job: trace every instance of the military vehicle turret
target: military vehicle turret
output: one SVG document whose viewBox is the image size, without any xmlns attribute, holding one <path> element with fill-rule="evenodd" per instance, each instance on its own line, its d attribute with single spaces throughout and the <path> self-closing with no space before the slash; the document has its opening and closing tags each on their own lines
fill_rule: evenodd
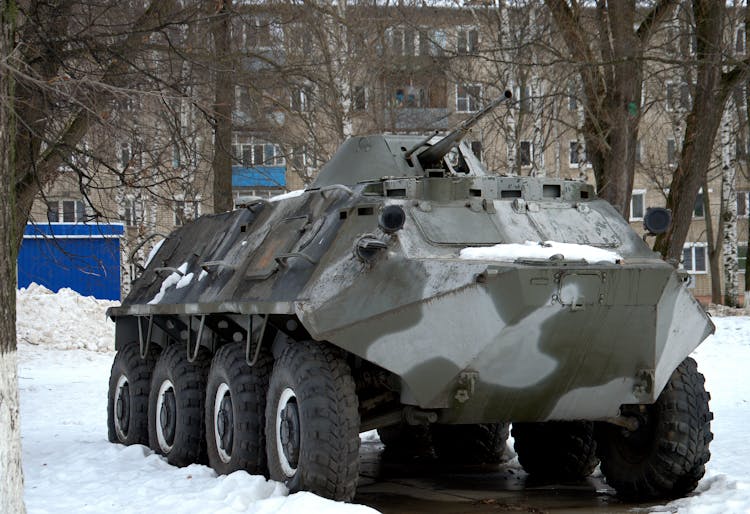
<svg viewBox="0 0 750 514">
<path fill-rule="evenodd" d="M 560 179 L 489 175 L 461 138 L 481 116 L 504 101 L 501 97 L 446 136 L 371 135 L 348 139 L 305 191 L 247 204 L 246 208 L 200 218 L 174 231 L 159 245 L 122 305 L 107 312 L 116 323 L 116 349 L 109 389 L 108 425 L 111 442 L 147 445 L 177 466 L 206 462 L 220 474 L 242 469 L 285 482 L 291 491 L 308 490 L 339 501 L 352 499 L 358 480 L 359 432 L 378 428 L 387 447 L 418 433 L 440 459 L 480 462 L 497 458 L 511 421 L 520 464 L 532 475 L 568 480 L 586 477 L 599 462 L 607 481 L 623 496 L 642 499 L 680 496 L 694 490 L 709 457 L 711 411 L 701 375 L 689 354 L 715 329 L 687 288 L 687 275 L 660 259 L 590 184 Z"/>
</svg>

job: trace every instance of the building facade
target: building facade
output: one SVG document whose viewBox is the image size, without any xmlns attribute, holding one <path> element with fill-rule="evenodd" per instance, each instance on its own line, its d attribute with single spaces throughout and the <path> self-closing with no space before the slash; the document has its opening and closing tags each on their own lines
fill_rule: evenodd
<svg viewBox="0 0 750 514">
<path fill-rule="evenodd" d="M 442 3 L 384 6 L 369 2 L 341 3 L 315 8 L 284 2 L 238 4 L 232 23 L 233 55 L 222 57 L 233 66 L 234 99 L 231 124 L 232 186 L 235 205 L 309 185 L 322 165 L 348 136 L 375 132 L 406 133 L 445 132 L 509 88 L 514 100 L 477 125 L 466 139 L 491 174 L 548 176 L 593 182 L 593 169 L 587 161 L 583 135 L 584 103 L 576 66 L 562 56 L 563 42 L 543 5 L 532 3 L 519 9 L 480 1 L 459 7 Z M 164 58 L 183 78 L 188 94 L 172 96 L 139 95 L 113 107 L 116 129 L 86 142 L 98 151 L 97 168 L 86 184 L 74 170 L 62 170 L 60 179 L 38 199 L 31 221 L 73 223 L 120 220 L 126 227 L 123 243 L 123 287 L 126 291 L 134 270 L 127 262 L 145 259 L 150 243 L 140 246 L 151 233 L 165 234 L 189 220 L 213 211 L 212 154 L 219 151 L 212 124 L 222 122 L 203 115 L 212 96 L 211 69 L 166 51 Z M 677 9 L 672 20 L 659 30 L 645 66 L 643 96 L 638 105 L 628 106 L 640 119 L 635 182 L 629 215 L 632 226 L 640 232 L 646 208 L 664 205 L 671 175 L 677 164 L 693 91 L 688 66 L 663 64 L 690 61 L 690 30 L 683 10 Z M 750 183 L 747 178 L 747 132 L 739 103 L 727 114 L 722 134 L 712 150 L 715 164 L 697 201 L 681 264 L 691 275 L 695 294 L 704 301 L 711 297 L 708 237 L 716 237 L 721 219 L 735 208 L 740 271 L 746 258 Z M 727 29 L 727 51 L 744 57 L 744 25 L 738 22 Z M 181 43 L 196 45 L 202 40 L 199 27 L 183 30 Z M 736 170 L 731 201 L 727 200 L 726 168 Z"/>
</svg>

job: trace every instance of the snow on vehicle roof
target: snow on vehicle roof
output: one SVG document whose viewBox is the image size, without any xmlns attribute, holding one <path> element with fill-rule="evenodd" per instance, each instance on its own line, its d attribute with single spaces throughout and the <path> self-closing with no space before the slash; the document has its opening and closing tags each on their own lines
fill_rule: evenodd
<svg viewBox="0 0 750 514">
<path fill-rule="evenodd" d="M 160 290 L 147 304 L 158 304 L 163 298 L 167 289 L 173 285 L 177 285 L 181 287 L 188 284 L 178 285 L 184 277 L 189 263 L 185 262 L 174 272 L 164 279 L 161 285 Z M 191 272 L 189 280 L 192 280 L 192 274 Z"/>
<path fill-rule="evenodd" d="M 299 190 L 296 190 L 286 193 L 274 196 L 268 199 L 271 202 L 275 202 L 286 199 L 297 197 L 302 195 L 306 191 L 303 189 Z"/>
<path fill-rule="evenodd" d="M 489 247 L 468 247 L 460 250 L 460 258 L 470 260 L 486 260 L 512 262 L 521 259 L 548 259 L 556 255 L 562 255 L 565 260 L 584 260 L 590 263 L 602 261 L 616 263 L 623 258 L 615 252 L 587 245 L 564 243 L 549 241 L 541 242 L 527 241 L 522 244 L 500 244 Z"/>
</svg>

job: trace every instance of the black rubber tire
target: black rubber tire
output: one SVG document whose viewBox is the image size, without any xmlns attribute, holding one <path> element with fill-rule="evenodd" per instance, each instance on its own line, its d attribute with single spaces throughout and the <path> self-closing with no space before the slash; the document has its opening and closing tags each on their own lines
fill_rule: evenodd
<svg viewBox="0 0 750 514">
<path fill-rule="evenodd" d="M 206 389 L 206 380 L 210 363 L 210 353 L 202 347 L 193 363 L 189 363 L 185 345 L 173 344 L 164 349 L 155 366 L 152 378 L 148 414 L 149 446 L 157 453 L 165 456 L 170 464 L 181 467 L 196 463 L 206 463 L 205 427 L 203 418 Z M 172 386 L 165 391 L 172 391 L 173 403 L 167 416 L 160 412 L 160 388 L 165 385 L 170 381 Z M 164 434 L 164 429 L 156 429 L 161 416 L 172 419 L 173 436 L 164 437 L 164 442 L 160 443 L 159 434 Z M 163 400 L 164 405 L 170 402 Z"/>
<path fill-rule="evenodd" d="M 509 434 L 509 423 L 487 423 L 485 424 L 442 425 L 431 425 L 433 445 L 438 458 L 442 462 L 446 464 L 463 466 L 486 465 L 495 465 L 507 460 L 506 449 L 506 444 Z"/>
<path fill-rule="evenodd" d="M 358 476 L 359 428 L 360 424 L 355 386 L 349 367 L 338 350 L 325 344 L 306 341 L 289 345 L 275 362 L 270 381 L 266 407 L 266 449 L 270 478 L 285 483 L 292 493 L 304 490 L 338 501 L 349 501 L 354 497 Z M 288 439 L 289 451 L 280 448 L 284 439 L 279 436 L 281 429 L 295 434 Z"/>
<path fill-rule="evenodd" d="M 269 379 L 273 364 L 272 356 L 264 351 L 252 368 L 245 361 L 245 343 L 230 343 L 220 348 L 213 357 L 207 381 L 205 409 L 205 426 L 208 463 L 219 474 L 228 474 L 238 470 L 244 470 L 252 474 L 268 475 L 265 450 L 265 406 Z M 220 419 L 227 428 L 223 434 L 218 429 Z M 221 409 L 223 402 L 225 407 L 231 405 L 231 409 Z"/>
<path fill-rule="evenodd" d="M 148 401 L 152 374 L 158 355 L 158 347 L 152 345 L 144 360 L 140 358 L 140 351 L 138 342 L 131 342 L 123 346 L 116 354 L 112 365 L 109 383 L 107 412 L 108 438 L 110 442 L 127 445 L 138 444 L 148 445 Z M 118 398 L 120 402 L 118 411 Z"/>
<path fill-rule="evenodd" d="M 596 453 L 596 441 L 594 435 L 594 423 L 587 421 L 552 421 L 540 423 L 513 423 L 512 434 L 514 438 L 514 447 L 520 462 L 525 471 L 534 478 L 550 481 L 572 482 L 581 480 L 590 475 L 599 463 Z"/>
<path fill-rule="evenodd" d="M 710 395 L 705 391 L 703 375 L 698 372 L 696 362 L 691 358 L 686 358 L 672 374 L 667 384 L 655 403 L 647 406 L 629 405 L 622 408 L 623 414 L 635 416 L 642 423 L 637 431 L 630 433 L 622 428 L 602 423 L 598 432 L 601 469 L 608 483 L 624 498 L 642 500 L 679 498 L 694 490 L 705 471 L 705 465 L 710 457 L 709 444 L 713 437 L 709 424 L 714 417 L 709 408 Z"/>
</svg>

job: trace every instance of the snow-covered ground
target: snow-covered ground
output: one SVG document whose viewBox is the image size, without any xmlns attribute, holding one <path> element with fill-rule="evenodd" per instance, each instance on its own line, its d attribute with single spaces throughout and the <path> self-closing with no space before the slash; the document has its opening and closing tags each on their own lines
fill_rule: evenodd
<svg viewBox="0 0 750 514">
<path fill-rule="evenodd" d="M 123 447 L 106 441 L 106 399 L 109 370 L 112 360 L 113 324 L 104 318 L 103 310 L 112 303 L 82 297 L 67 289 L 54 294 L 37 285 L 18 292 L 19 379 L 21 394 L 21 421 L 27 506 L 29 513 L 87 512 L 92 513 L 132 513 L 165 511 L 191 513 L 355 513 L 376 512 L 368 507 L 332 502 L 308 493 L 289 494 L 283 485 L 241 472 L 219 477 L 207 466 L 172 467 L 144 446 Z M 649 509 L 656 512 L 705 513 L 750 513 L 750 445 L 747 440 L 750 423 L 750 384 L 747 369 L 750 358 L 750 317 L 716 317 L 717 332 L 694 353 L 712 396 L 711 407 L 714 412 L 712 454 L 707 473 L 693 496 Z"/>
</svg>

